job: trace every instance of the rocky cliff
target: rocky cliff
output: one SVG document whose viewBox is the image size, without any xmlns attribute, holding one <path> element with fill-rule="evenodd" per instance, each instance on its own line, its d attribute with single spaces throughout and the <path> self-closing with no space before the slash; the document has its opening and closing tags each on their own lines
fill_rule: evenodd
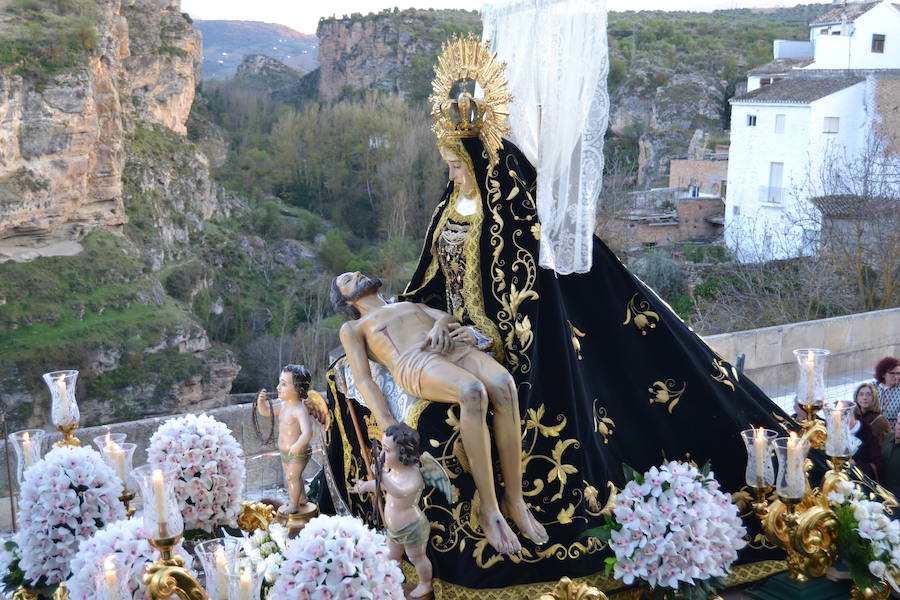
<svg viewBox="0 0 900 600">
<path fill-rule="evenodd" d="M 446 41 L 452 34 L 470 31 L 481 32 L 481 23 L 478 11 L 448 10 L 394 10 L 363 16 L 357 14 L 345 19 L 328 19 L 320 21 L 318 29 L 320 70 L 319 93 L 323 100 L 332 100 L 348 90 L 372 88 L 413 98 L 425 98 L 430 91 L 430 79 L 435 58 L 442 42 Z"/>
<path fill-rule="evenodd" d="M 35 0 L 16 11 L 0 15 L 17 48 L 27 48 L 28 38 L 15 32 L 33 31 L 34 22 L 56 22 L 61 34 L 44 33 L 53 52 L 31 47 L 36 60 L 23 50 L 15 61 L 0 62 L 0 337 L 0 390 L 4 407 L 17 425 L 46 426 L 46 395 L 39 373 L 73 367 L 81 372 L 78 392 L 85 425 L 220 405 L 224 400 L 239 369 L 230 351 L 212 342 L 200 321 L 168 288 L 169 271 L 193 260 L 191 241 L 211 217 L 227 217 L 235 204 L 211 178 L 209 159 L 185 134 L 201 66 L 201 39 L 176 0 L 69 0 L 65 3 Z"/>
<path fill-rule="evenodd" d="M 61 240 L 78 240 L 96 226 L 118 229 L 126 222 L 122 196 L 122 174 L 126 159 L 124 149 L 126 133 L 135 116 L 156 122 L 179 133 L 185 133 L 185 124 L 193 98 L 201 52 L 199 36 L 180 12 L 178 0 L 98 0 L 91 5 L 95 29 L 93 47 L 78 64 L 57 73 L 18 74 L 15 68 L 0 69 L 0 258 L 5 254 L 14 256 L 23 247 L 44 245 Z M 28 27 L 29 12 L 11 16 L 10 26 Z"/>
</svg>

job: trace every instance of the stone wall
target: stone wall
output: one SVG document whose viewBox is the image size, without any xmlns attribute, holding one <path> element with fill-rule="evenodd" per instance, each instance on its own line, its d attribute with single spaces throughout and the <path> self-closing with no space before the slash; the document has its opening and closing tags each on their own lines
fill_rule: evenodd
<svg viewBox="0 0 900 600">
<path fill-rule="evenodd" d="M 789 392 L 784 387 L 790 387 L 796 379 L 797 367 L 792 351 L 797 348 L 816 347 L 832 351 L 826 374 L 829 379 L 838 379 L 843 374 L 853 374 L 859 379 L 871 378 L 875 363 L 883 356 L 900 356 L 900 308 L 895 308 L 845 316 L 717 335 L 705 338 L 707 342 L 728 360 L 734 362 L 739 354 L 746 354 L 744 373 L 770 395 Z"/>
<path fill-rule="evenodd" d="M 694 185 L 699 186 L 699 192 L 717 195 L 723 195 L 723 184 L 727 178 L 728 160 L 678 160 L 672 159 L 670 163 L 668 187 L 688 187 Z"/>
<path fill-rule="evenodd" d="M 888 149 L 895 153 L 900 153 L 900 77 L 891 77 L 880 74 L 875 80 L 875 105 L 877 117 L 876 130 L 885 140 L 888 145 Z"/>
</svg>

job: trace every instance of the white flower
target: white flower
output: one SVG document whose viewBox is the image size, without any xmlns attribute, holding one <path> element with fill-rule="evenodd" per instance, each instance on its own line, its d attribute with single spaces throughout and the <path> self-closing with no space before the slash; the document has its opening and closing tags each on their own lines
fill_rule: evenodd
<svg viewBox="0 0 900 600">
<path fill-rule="evenodd" d="M 67 582 L 70 600 L 93 600 L 102 596 L 94 585 L 104 558 L 110 555 L 117 555 L 121 563 L 127 564 L 131 566 L 128 584 L 133 598 L 144 599 L 145 589 L 142 579 L 146 565 L 159 559 L 159 552 L 151 546 L 143 529 L 142 519 L 132 518 L 111 523 L 80 543 L 77 553 L 72 560 L 72 576 Z M 182 556 L 187 556 L 180 543 L 175 548 L 175 553 Z"/>
<path fill-rule="evenodd" d="M 682 583 L 690 585 L 700 580 L 727 575 L 729 567 L 737 557 L 737 550 L 745 545 L 743 538 L 746 532 L 741 523 L 736 506 L 721 491 L 712 474 L 705 475 L 688 463 L 668 462 L 643 474 L 644 483 L 629 482 L 617 498 L 617 506 L 613 512 L 614 520 L 623 527 L 611 533 L 610 545 L 615 555 L 614 576 L 629 585 L 639 578 L 653 587 L 678 588 Z"/>
<path fill-rule="evenodd" d="M 99 453 L 89 448 L 60 447 L 52 450 L 26 471 L 21 490 L 20 518 L 21 527 L 14 539 L 21 554 L 20 566 L 28 582 L 35 584 L 42 580 L 42 584 L 53 585 L 69 577 L 79 543 L 107 524 L 125 518 L 125 509 L 119 498 L 122 493 L 122 484 L 112 469 L 106 465 Z"/>
<path fill-rule="evenodd" d="M 203 529 L 211 533 L 217 526 L 230 524 L 236 520 L 243 491 L 245 468 L 241 448 L 226 425 L 205 414 L 184 416 L 168 420 L 160 426 L 150 439 L 148 450 L 148 462 L 155 465 L 172 465 L 180 474 L 175 483 L 176 496 L 181 506 L 186 529 Z M 210 456 L 207 449 L 215 449 Z"/>
<path fill-rule="evenodd" d="M 403 600 L 402 575 L 396 562 L 388 559 L 387 540 L 354 517 L 320 516 L 311 520 L 295 539 L 288 541 L 280 571 L 270 592 L 269 598 L 318 598 L 330 600 L 359 600 L 377 598 L 388 600 Z"/>
</svg>

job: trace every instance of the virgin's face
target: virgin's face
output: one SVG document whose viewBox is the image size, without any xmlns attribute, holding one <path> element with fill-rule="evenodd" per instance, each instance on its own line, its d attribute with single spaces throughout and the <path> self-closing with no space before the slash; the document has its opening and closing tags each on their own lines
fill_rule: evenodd
<svg viewBox="0 0 900 600">
<path fill-rule="evenodd" d="M 871 389 L 868 387 L 862 387 L 857 393 L 856 402 L 861 408 L 865 410 L 869 409 L 872 405 L 873 401 L 873 395 Z"/>
<path fill-rule="evenodd" d="M 469 196 L 474 190 L 474 180 L 465 163 L 456 153 L 450 150 L 441 147 L 440 152 L 443 159 L 447 164 L 449 171 L 449 180 L 455 184 L 457 190 Z"/>
</svg>

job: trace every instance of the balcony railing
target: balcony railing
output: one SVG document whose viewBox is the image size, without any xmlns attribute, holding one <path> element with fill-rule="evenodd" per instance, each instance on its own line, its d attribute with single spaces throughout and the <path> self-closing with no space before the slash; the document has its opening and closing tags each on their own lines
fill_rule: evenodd
<svg viewBox="0 0 900 600">
<path fill-rule="evenodd" d="M 785 188 L 780 187 L 760 186 L 759 193 L 759 201 L 763 203 L 770 203 L 779 204 L 783 203 Z"/>
</svg>

